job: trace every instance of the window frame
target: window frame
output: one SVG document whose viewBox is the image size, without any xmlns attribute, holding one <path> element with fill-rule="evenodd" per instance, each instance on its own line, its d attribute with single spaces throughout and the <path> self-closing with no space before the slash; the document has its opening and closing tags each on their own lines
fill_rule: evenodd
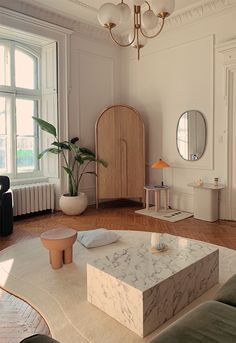
<svg viewBox="0 0 236 343">
<path fill-rule="evenodd" d="M 11 102 L 11 109 L 10 128 L 9 128 L 11 151 L 10 155 L 11 165 L 11 173 L 4 173 L 14 180 L 40 177 L 43 175 L 42 170 L 42 163 L 36 158 L 41 147 L 41 141 L 37 125 L 34 123 L 34 170 L 27 172 L 17 172 L 17 143 L 16 120 L 16 99 L 21 99 L 32 100 L 36 102 L 37 106 L 37 113 L 33 113 L 39 117 L 42 106 L 41 79 L 41 53 L 35 50 L 27 44 L 25 44 L 12 40 L 4 39 L 0 39 L 0 45 L 8 46 L 10 50 L 10 58 L 11 86 L 0 85 L 0 95 L 9 97 Z M 17 49 L 27 54 L 34 59 L 35 63 L 34 73 L 35 85 L 35 89 L 29 89 L 20 87 L 16 87 L 15 68 L 15 50 Z"/>
<path fill-rule="evenodd" d="M 7 116 L 5 117 L 6 125 L 5 134 L 3 135 L 1 134 L 0 136 L 4 136 L 7 138 L 7 142 L 6 145 L 12 145 L 12 141 L 13 133 L 12 131 L 13 125 L 11 118 L 7 118 Z M 4 92 L 0 91 L 0 97 L 3 97 L 8 98 L 9 103 L 10 107 L 10 111 L 12 112 L 13 115 L 13 97 L 14 98 L 13 94 L 12 94 L 8 92 Z M 13 163 L 14 163 L 12 154 L 13 148 L 12 148 L 10 152 L 10 156 L 6 156 L 6 160 L 8 164 L 9 160 L 10 162 L 11 167 Z M 5 174 L 9 176 L 12 174 Z M 12 115 L 11 115 L 12 118 L 14 116 Z M 8 151 L 8 148 L 7 149 Z"/>
</svg>

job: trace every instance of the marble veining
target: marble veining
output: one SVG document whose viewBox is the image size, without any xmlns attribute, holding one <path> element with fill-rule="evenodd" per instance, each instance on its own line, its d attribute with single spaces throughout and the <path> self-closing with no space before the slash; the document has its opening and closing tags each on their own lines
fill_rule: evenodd
<svg viewBox="0 0 236 343">
<path fill-rule="evenodd" d="M 217 283 L 219 279 L 219 252 L 217 248 L 205 243 L 164 234 L 161 240 L 170 247 L 166 252 L 154 254 L 150 252 L 150 245 L 147 241 L 117 251 L 110 255 L 98 258 L 87 264 L 87 300 L 143 338 L 173 316 Z"/>
<path fill-rule="evenodd" d="M 167 234 L 162 234 L 162 241 L 168 245 L 168 249 L 166 252 L 154 254 L 150 252 L 150 243 L 145 242 L 125 249 L 120 250 L 110 255 L 97 259 L 89 263 L 93 266 L 143 292 L 175 274 L 181 270 L 198 261 L 217 250 L 217 248 L 212 247 L 204 243 L 179 237 L 171 236 Z"/>
</svg>

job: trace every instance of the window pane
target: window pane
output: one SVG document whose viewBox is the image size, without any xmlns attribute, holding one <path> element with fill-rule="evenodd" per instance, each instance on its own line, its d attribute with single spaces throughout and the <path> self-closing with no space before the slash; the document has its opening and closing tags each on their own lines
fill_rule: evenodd
<svg viewBox="0 0 236 343">
<path fill-rule="evenodd" d="M 0 45 L 0 85 L 9 86 L 10 86 L 11 82 L 10 77 L 10 51 L 8 47 L 3 45 Z"/>
<path fill-rule="evenodd" d="M 33 135 L 34 133 L 34 128 L 32 116 L 36 115 L 35 114 L 35 101 L 33 100 L 20 99 L 16 99 L 16 124 L 17 128 L 16 131 L 17 135 L 23 136 L 26 135 Z"/>
<path fill-rule="evenodd" d="M 34 58 L 28 54 L 20 50 L 16 49 L 15 50 L 15 79 L 16 87 L 24 88 L 29 89 L 35 89 L 35 83 L 36 85 L 35 78 L 35 71 L 36 65 L 35 58 Z"/>
<path fill-rule="evenodd" d="M 38 168 L 38 165 L 35 165 L 36 161 L 36 155 L 38 150 L 37 145 L 38 145 L 37 134 L 35 137 L 34 123 L 32 117 L 33 115 L 37 114 L 37 101 L 33 100 L 17 98 L 16 101 L 16 125 L 17 147 L 17 154 L 16 158 L 17 168 L 17 173 L 31 172 Z"/>
<path fill-rule="evenodd" d="M 0 97 L 0 135 L 2 134 L 6 134 L 6 98 L 4 97 Z"/>
<path fill-rule="evenodd" d="M 0 135 L 0 174 L 6 172 L 7 170 L 7 158 L 6 149 L 7 151 L 6 146 L 6 137 L 1 137 Z"/>
<path fill-rule="evenodd" d="M 3 173 L 10 173 L 11 171 L 11 155 L 12 153 L 10 149 L 10 116 L 11 104 L 11 100 L 10 98 L 6 96 L 7 97 L 0 96 L 0 174 Z"/>
<path fill-rule="evenodd" d="M 25 172 L 29 172 L 34 170 L 34 138 L 32 137 L 17 137 L 17 171 L 18 173 Z"/>
</svg>

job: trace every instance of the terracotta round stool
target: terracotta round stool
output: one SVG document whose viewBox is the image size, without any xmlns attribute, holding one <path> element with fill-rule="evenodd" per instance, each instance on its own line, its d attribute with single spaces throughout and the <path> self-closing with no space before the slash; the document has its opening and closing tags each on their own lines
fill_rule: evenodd
<svg viewBox="0 0 236 343">
<path fill-rule="evenodd" d="M 42 243 L 49 251 L 49 258 L 52 268 L 55 269 L 61 268 L 63 264 L 68 264 L 72 262 L 73 249 L 73 245 L 76 240 L 77 235 L 77 231 L 73 229 L 65 228 L 56 228 L 58 229 L 53 229 L 43 233 L 40 236 Z"/>
</svg>

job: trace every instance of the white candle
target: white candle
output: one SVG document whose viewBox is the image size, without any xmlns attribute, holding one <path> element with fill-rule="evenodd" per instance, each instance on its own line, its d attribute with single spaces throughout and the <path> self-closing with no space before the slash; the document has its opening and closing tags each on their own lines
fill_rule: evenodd
<svg viewBox="0 0 236 343">
<path fill-rule="evenodd" d="M 152 233 L 151 238 L 151 246 L 155 248 L 156 248 L 159 243 L 160 245 L 160 234 L 158 233 Z"/>
</svg>

